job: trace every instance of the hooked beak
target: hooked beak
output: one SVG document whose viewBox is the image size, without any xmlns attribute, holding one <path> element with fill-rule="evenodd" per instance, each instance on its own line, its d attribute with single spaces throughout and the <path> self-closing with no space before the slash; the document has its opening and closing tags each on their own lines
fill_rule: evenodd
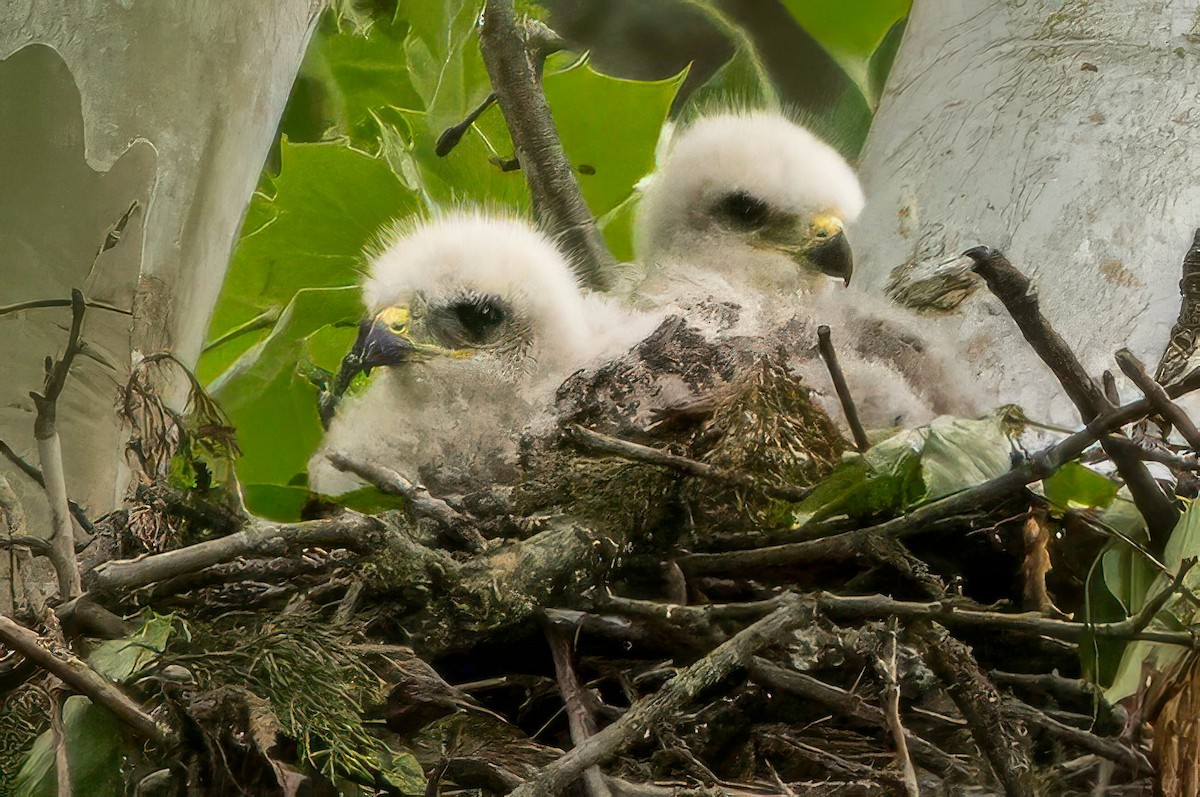
<svg viewBox="0 0 1200 797">
<path fill-rule="evenodd" d="M 806 255 L 810 261 L 820 269 L 826 275 L 843 279 L 845 285 L 849 284 L 853 269 L 853 261 L 851 249 L 848 240 L 843 232 L 839 231 L 834 235 L 824 239 L 807 250 Z"/>
<path fill-rule="evenodd" d="M 395 365 L 408 361 L 416 351 L 416 347 L 411 339 L 404 333 L 395 331 L 377 318 L 363 321 L 360 325 L 358 338 L 347 359 L 353 358 L 359 369 L 367 372 L 376 367 Z"/>
</svg>

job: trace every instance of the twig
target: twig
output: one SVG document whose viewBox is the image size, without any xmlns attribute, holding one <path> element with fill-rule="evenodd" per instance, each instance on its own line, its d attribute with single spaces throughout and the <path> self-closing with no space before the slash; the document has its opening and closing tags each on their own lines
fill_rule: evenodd
<svg viewBox="0 0 1200 797">
<path fill-rule="evenodd" d="M 907 735 L 900 716 L 900 690 L 897 671 L 897 637 L 895 627 L 888 631 L 889 649 L 885 658 L 878 658 L 876 668 L 884 685 L 886 725 L 892 737 L 895 748 L 896 760 L 899 766 L 906 797 L 919 797 L 920 791 L 915 770 L 908 752 Z"/>
<path fill-rule="evenodd" d="M 375 539 L 383 527 L 379 520 L 371 517 L 348 513 L 337 518 L 309 521 L 292 524 L 276 524 L 255 520 L 246 529 L 227 536 L 195 544 L 184 548 L 131 560 L 112 560 L 101 564 L 94 569 L 93 589 L 105 591 L 129 590 L 246 556 L 276 556 L 308 547 L 342 547 L 362 552 L 376 548 Z"/>
<path fill-rule="evenodd" d="M 61 360 L 55 362 L 49 357 L 46 362 L 46 377 L 42 393 L 30 392 L 36 408 L 34 430 L 51 518 L 51 548 L 49 556 L 57 574 L 60 600 L 69 601 L 81 592 L 81 581 L 74 548 L 74 534 L 66 488 L 61 443 L 57 427 L 57 401 L 65 385 L 73 360 L 83 347 L 80 336 L 86 307 L 83 293 L 75 288 L 72 292 L 72 321 L 66 350 Z"/>
<path fill-rule="evenodd" d="M 1033 794 L 1033 773 L 1026 750 L 1002 717 L 1000 695 L 982 673 L 967 647 L 936 625 L 914 630 L 915 635 L 923 642 L 925 660 L 945 686 L 947 692 L 966 720 L 977 745 L 986 758 L 1008 797 L 1026 797 Z"/>
<path fill-rule="evenodd" d="M 582 689 L 572 665 L 571 640 L 561 629 L 551 622 L 546 622 L 546 635 L 551 651 L 558 683 L 565 707 L 572 743 L 577 747 L 596 734 L 597 729 L 595 719 L 588 710 L 582 695 Z M 611 793 L 603 778 L 603 774 L 599 766 L 593 765 L 583 772 L 584 789 L 589 797 L 611 797 Z"/>
<path fill-rule="evenodd" d="M 1143 393 L 1160 416 L 1175 427 L 1189 444 L 1194 452 L 1200 452 L 1200 432 L 1184 410 L 1170 400 L 1162 386 L 1147 373 L 1143 364 L 1128 348 L 1123 348 L 1115 353 L 1115 358 L 1121 370 Z"/>
<path fill-rule="evenodd" d="M 375 464 L 355 461 L 342 452 L 333 452 L 328 455 L 328 460 L 337 470 L 354 474 L 387 493 L 404 497 L 407 508 L 416 516 L 428 517 L 433 520 L 471 552 L 481 552 L 485 546 L 485 540 L 472 525 L 471 519 L 456 510 L 443 500 L 432 495 L 424 486 L 412 483 L 393 470 Z"/>
<path fill-rule="evenodd" d="M 1135 772 L 1150 773 L 1154 771 L 1152 766 L 1143 754 L 1114 740 L 1100 737 L 1085 730 L 1068 725 L 1049 716 L 1045 713 L 1014 698 L 1008 698 L 1003 701 L 1002 710 L 1006 716 L 1031 724 L 1062 741 L 1106 759 L 1123 765 Z"/>
<path fill-rule="evenodd" d="M 51 643 L 5 616 L 0 615 L 0 641 L 52 674 L 76 691 L 88 697 L 94 702 L 104 706 L 141 736 L 161 746 L 169 746 L 175 742 L 175 732 L 154 719 L 128 697 L 113 683 L 66 650 L 54 651 Z"/>
<path fill-rule="evenodd" d="M 588 208 L 560 141 L 538 76 L 536 48 L 529 47 L 530 27 L 520 30 L 515 18 L 513 0 L 490 0 L 484 7 L 480 37 L 481 52 L 532 196 L 536 216 L 572 257 L 574 268 L 581 283 L 593 289 L 602 290 L 610 286 L 615 263 Z"/>
<path fill-rule="evenodd" d="M 474 109 L 460 122 L 445 129 L 438 138 L 435 147 L 435 154 L 439 157 L 446 157 L 460 141 L 465 133 L 484 112 L 496 102 L 496 95 L 494 91 L 489 93 L 482 103 Z"/>
<path fill-rule="evenodd" d="M 737 571 L 754 567 L 796 565 L 834 558 L 848 559 L 861 557 L 863 548 L 874 534 L 901 538 L 925 532 L 934 524 L 943 520 L 975 511 L 982 505 L 1007 497 L 1031 483 L 1049 476 L 1064 464 L 1076 458 L 1101 437 L 1145 416 L 1152 409 L 1148 400 L 1142 399 L 1104 413 L 1073 434 L 1035 455 L 1010 472 L 968 489 L 919 507 L 898 518 L 873 526 L 817 539 L 748 550 L 686 555 L 677 560 L 684 571 L 695 574 Z M 1175 398 L 1200 387 L 1200 368 L 1167 388 L 1168 395 Z"/>
<path fill-rule="evenodd" d="M 1052 371 L 1086 423 L 1090 423 L 1109 410 L 1110 406 L 1100 387 L 1090 378 L 1066 343 L 1041 313 L 1037 294 L 1029 280 L 1000 253 L 985 247 L 976 247 L 963 254 L 975 261 L 975 270 L 985 281 L 992 292 L 1006 307 L 1025 339 Z M 1125 481 L 1140 512 L 1146 521 L 1150 536 L 1160 546 L 1164 545 L 1179 518 L 1179 511 L 1154 480 L 1142 461 L 1114 447 L 1108 447 L 1102 437 L 1100 442 Z"/>
<path fill-rule="evenodd" d="M 865 596 L 838 596 L 822 592 L 818 601 L 820 610 L 834 617 L 856 619 L 895 616 L 905 620 L 932 620 L 948 627 L 977 627 L 995 630 L 1039 635 L 1069 642 L 1078 642 L 1090 637 L 1131 640 L 1136 639 L 1179 645 L 1191 648 L 1196 647 L 1196 638 L 1188 632 L 1148 632 L 1144 629 L 1177 590 L 1174 586 L 1163 590 L 1150 599 L 1137 614 L 1122 621 L 1098 624 L 1080 623 L 1047 618 L 1036 612 L 1008 613 L 962 608 L 949 601 L 928 603 L 897 601 L 881 595 Z M 1179 583 L 1195 561 L 1190 559 L 1181 569 L 1175 584 Z"/>
<path fill-rule="evenodd" d="M 648 734 L 695 698 L 700 692 L 724 679 L 733 669 L 743 664 L 759 649 L 773 642 L 802 621 L 806 615 L 804 601 L 790 596 L 782 606 L 770 615 L 743 630 L 690 666 L 683 669 L 654 695 L 638 701 L 618 720 L 540 771 L 538 775 L 511 793 L 512 797 L 550 797 L 559 795 L 588 768 L 608 760 L 630 744 Z"/>
<path fill-rule="evenodd" d="M 1200 470 L 1200 460 L 1194 452 L 1181 455 L 1160 446 L 1149 447 L 1124 437 L 1109 435 L 1105 438 L 1110 445 L 1126 449 L 1133 455 L 1147 461 L 1158 462 L 1176 470 L 1185 471 L 1195 471 Z"/>
<path fill-rule="evenodd" d="M 750 677 L 762 685 L 790 693 L 820 705 L 828 710 L 873 728 L 882 727 L 886 721 L 884 711 L 853 694 L 835 686 L 823 682 L 807 674 L 785 669 L 763 658 L 755 656 L 748 667 Z M 922 766 L 944 778 L 966 779 L 968 772 L 959 762 L 936 746 L 902 727 L 906 745 Z"/>
<path fill-rule="evenodd" d="M 0 454 L 6 458 L 15 466 L 41 487 L 45 490 L 45 481 L 42 472 L 19 455 L 5 442 L 0 439 Z M 68 500 L 68 505 L 72 515 L 83 530 L 90 533 L 94 530 L 94 526 L 82 508 L 74 500 Z"/>
<path fill-rule="evenodd" d="M 861 453 L 870 447 L 870 442 L 863 427 L 851 394 L 840 366 L 831 339 L 830 326 L 820 325 L 817 331 L 819 351 L 826 365 L 857 448 Z"/>
<path fill-rule="evenodd" d="M 64 299 L 49 299 L 35 300 L 0 306 L 0 316 L 30 309 L 36 309 L 62 307 L 73 307 L 73 297 Z M 132 311 L 105 303 L 92 300 L 85 300 L 85 305 L 90 308 L 132 316 Z"/>
<path fill-rule="evenodd" d="M 722 469 L 703 462 L 611 436 L 589 429 L 577 424 L 571 424 L 563 432 L 574 444 L 594 453 L 610 455 L 633 461 L 669 468 L 693 476 L 726 485 L 731 484 L 760 490 L 770 497 L 785 501 L 800 501 L 812 494 L 811 488 L 802 488 L 780 485 L 765 485 L 747 474 Z"/>
</svg>

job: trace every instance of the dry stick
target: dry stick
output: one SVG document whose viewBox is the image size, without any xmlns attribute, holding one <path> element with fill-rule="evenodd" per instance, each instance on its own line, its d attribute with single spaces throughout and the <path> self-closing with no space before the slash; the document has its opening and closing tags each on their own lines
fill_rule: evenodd
<svg viewBox="0 0 1200 797">
<path fill-rule="evenodd" d="M 516 153 L 531 191 L 536 216 L 572 257 L 579 280 L 589 288 L 603 290 L 610 286 L 610 276 L 615 264 L 591 215 L 560 141 L 542 88 L 535 60 L 541 56 L 528 42 L 530 28 L 519 29 L 514 13 L 513 0 L 490 0 L 484 7 L 480 37 L 480 47 L 500 108 L 511 134 Z"/>
<path fill-rule="evenodd" d="M 56 362 L 47 357 L 45 383 L 42 393 L 30 392 L 36 408 L 34 430 L 51 518 L 51 543 L 50 558 L 57 575 L 60 600 L 65 602 L 75 598 L 81 591 L 81 580 L 74 548 L 74 533 L 66 488 L 60 436 L 57 427 L 57 401 L 64 387 L 73 360 L 83 347 L 80 337 L 86 305 L 82 292 L 75 288 L 72 292 L 72 321 L 66 350 L 61 360 Z"/>
<path fill-rule="evenodd" d="M 372 517 L 348 513 L 336 518 L 301 522 L 292 524 L 275 524 L 257 520 L 239 532 L 179 549 L 131 560 L 112 560 L 98 565 L 94 570 L 93 588 L 102 591 L 129 590 L 246 556 L 279 556 L 308 547 L 340 547 L 362 552 L 377 548 L 375 540 L 383 527 L 380 521 Z"/>
<path fill-rule="evenodd" d="M 564 702 L 572 742 L 577 747 L 595 734 L 598 728 L 582 697 L 582 689 L 572 664 L 571 641 L 569 636 L 552 622 L 546 622 L 546 635 L 551 651 L 558 683 Z M 589 797 L 611 797 L 611 793 L 604 779 L 600 767 L 594 765 L 585 770 L 583 777 L 584 788 Z"/>
<path fill-rule="evenodd" d="M 1123 765 L 1135 772 L 1153 773 L 1153 767 L 1141 752 L 1130 748 L 1114 740 L 1101 737 L 1080 728 L 1073 727 L 1048 716 L 1043 712 L 1018 700 L 1010 698 L 1003 701 L 1002 712 L 1007 717 L 1029 723 L 1062 741 L 1103 758 Z"/>
<path fill-rule="evenodd" d="M 896 759 L 900 766 L 906 797 L 919 797 L 920 790 L 915 770 L 910 757 L 907 744 L 907 733 L 900 716 L 900 690 L 897 671 L 897 638 L 894 621 L 890 621 L 891 626 L 888 631 L 889 649 L 886 659 L 879 659 L 877 670 L 881 676 L 885 690 L 885 709 L 886 723 L 896 749 Z"/>
<path fill-rule="evenodd" d="M 36 309 L 62 307 L 73 307 L 73 297 L 68 299 L 49 299 L 35 300 L 0 306 L 0 316 L 29 309 Z M 130 316 L 134 313 L 129 310 L 93 300 L 86 300 L 85 305 L 90 308 L 108 311 Z"/>
<path fill-rule="evenodd" d="M 870 442 L 862 425 L 831 340 L 830 326 L 822 325 L 817 330 L 819 351 L 826 365 L 857 448 L 861 453 L 870 447 Z"/>
<path fill-rule="evenodd" d="M 930 626 L 912 631 L 923 643 L 925 660 L 945 686 L 947 692 L 967 722 L 977 746 L 984 754 L 1008 797 L 1026 797 L 1034 793 L 1032 778 L 1033 773 L 1026 750 L 1004 720 L 1001 711 L 1002 701 L 996 689 L 983 675 L 968 648 L 940 627 Z"/>
<path fill-rule="evenodd" d="M 695 574 L 736 571 L 754 567 L 794 565 L 840 557 L 844 559 L 861 557 L 863 548 L 874 534 L 902 538 L 927 531 L 934 523 L 978 509 L 980 505 L 1007 497 L 1029 484 L 1048 476 L 1064 464 L 1076 458 L 1091 445 L 1105 435 L 1145 416 L 1152 408 L 1148 400 L 1142 399 L 1104 413 L 1089 423 L 1084 428 L 1042 451 L 1012 471 L 976 486 L 922 506 L 900 517 L 878 525 L 812 540 L 754 549 L 707 554 L 691 554 L 677 560 L 685 572 Z M 1176 398 L 1200 387 L 1200 369 L 1196 369 L 1166 389 L 1167 395 Z"/>
<path fill-rule="evenodd" d="M 985 247 L 976 247 L 963 254 L 975 262 L 975 272 L 983 278 L 994 295 L 1003 303 L 1028 343 L 1052 371 L 1086 423 L 1091 422 L 1106 412 L 1110 407 L 1102 391 L 1088 375 L 1066 343 L 1041 313 L 1037 294 L 1030 281 L 1000 253 Z M 1155 481 L 1142 461 L 1115 447 L 1109 447 L 1102 437 L 1100 442 L 1126 483 L 1140 512 L 1146 521 L 1151 539 L 1163 545 L 1178 521 L 1179 512 Z"/>
<path fill-rule="evenodd" d="M 747 668 L 751 679 L 764 686 L 793 694 L 835 713 L 874 728 L 882 727 L 886 721 L 884 711 L 852 693 L 819 680 L 810 675 L 786 669 L 764 658 L 754 657 Z M 966 780 L 968 771 L 952 756 L 907 729 L 902 729 L 905 741 L 913 756 L 923 767 L 945 779 Z"/>
<path fill-rule="evenodd" d="M 1110 436 L 1105 436 L 1109 444 L 1126 449 L 1143 460 L 1157 462 L 1179 471 L 1193 471 L 1200 470 L 1200 460 L 1195 453 L 1191 453 L 1180 455 L 1164 448 L 1147 448 L 1125 437 Z"/>
<path fill-rule="evenodd" d="M 14 451 L 8 444 L 0 439 L 0 454 L 7 458 L 10 462 L 41 487 L 45 490 L 45 481 L 41 471 L 28 462 Z M 74 500 L 68 500 L 68 505 L 72 515 L 83 530 L 90 533 L 94 530 L 94 526 L 82 508 Z"/>
<path fill-rule="evenodd" d="M 770 497 L 786 501 L 801 501 L 812 492 L 810 488 L 800 488 L 781 485 L 763 485 L 748 474 L 722 469 L 703 462 L 618 438 L 588 429 L 578 424 L 571 424 L 564 431 L 565 436 L 578 446 L 594 453 L 610 455 L 633 461 L 670 468 L 688 475 L 727 485 L 731 484 L 761 490 Z"/>
<path fill-rule="evenodd" d="M 472 527 L 472 520 L 456 510 L 445 501 L 434 496 L 423 486 L 410 482 L 394 470 L 370 463 L 355 461 L 342 452 L 332 452 L 327 458 L 337 470 L 354 474 L 387 493 L 405 498 L 406 506 L 414 515 L 427 517 L 433 520 L 471 552 L 481 552 L 485 546 L 485 541 L 478 531 Z"/>
<path fill-rule="evenodd" d="M 1115 353 L 1115 358 L 1121 370 L 1139 389 L 1151 403 L 1157 413 L 1176 428 L 1195 452 L 1200 452 L 1200 432 L 1184 410 L 1170 400 L 1162 386 L 1147 373 L 1143 363 L 1127 348 L 1123 348 Z"/>
<path fill-rule="evenodd" d="M 695 663 L 682 670 L 656 693 L 633 704 L 621 718 L 540 771 L 535 777 L 511 793 L 511 797 L 557 797 L 587 769 L 611 758 L 629 745 L 643 738 L 689 703 L 705 689 L 719 682 L 761 648 L 775 641 L 806 618 L 805 603 L 798 598 L 790 597 L 779 609 L 735 635 Z"/>
<path fill-rule="evenodd" d="M 127 696 L 113 683 L 66 650 L 56 653 L 51 648 L 52 643 L 7 617 L 0 614 L 0 642 L 24 656 L 43 669 L 52 674 L 76 691 L 90 698 L 93 702 L 104 706 L 141 736 L 161 746 L 168 746 L 174 743 L 176 737 L 173 731 L 153 718 Z"/>
</svg>

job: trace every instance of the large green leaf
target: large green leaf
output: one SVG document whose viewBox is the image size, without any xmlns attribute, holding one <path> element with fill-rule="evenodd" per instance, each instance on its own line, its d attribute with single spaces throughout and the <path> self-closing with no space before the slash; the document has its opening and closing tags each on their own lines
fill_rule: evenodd
<svg viewBox="0 0 1200 797">
<path fill-rule="evenodd" d="M 1005 420 L 999 415 L 977 420 L 944 416 L 935 419 L 928 428 L 921 457 L 921 474 L 927 490 L 925 500 L 935 500 L 1002 475 L 1010 470 L 1012 448 L 1005 430 Z"/>
<path fill-rule="evenodd" d="M 863 89 L 867 88 L 866 64 L 895 25 L 907 16 L 911 5 L 911 0 L 845 0 L 833 4 L 825 0 L 782 0 L 784 5 L 802 26 L 840 63 L 850 76 L 856 80 Z"/>
<path fill-rule="evenodd" d="M 1118 486 L 1109 479 L 1076 462 L 1069 462 L 1043 481 L 1044 496 L 1059 510 L 1086 508 L 1105 508 L 1117 497 Z"/>
<path fill-rule="evenodd" d="M 88 657 L 88 663 L 97 671 L 111 680 L 123 683 L 146 668 L 158 658 L 174 630 L 174 618 L 149 612 L 141 628 L 126 638 L 101 643 Z"/>
<path fill-rule="evenodd" d="M 63 705 L 63 722 L 69 769 L 74 793 L 91 797 L 121 797 L 125 792 L 122 771 L 126 751 L 130 746 L 125 738 L 123 726 L 112 713 L 81 696 L 70 696 Z M 53 731 L 47 730 L 35 741 L 13 783 L 13 793 L 19 797 L 53 797 L 57 794 L 55 768 L 55 737 Z"/>
</svg>

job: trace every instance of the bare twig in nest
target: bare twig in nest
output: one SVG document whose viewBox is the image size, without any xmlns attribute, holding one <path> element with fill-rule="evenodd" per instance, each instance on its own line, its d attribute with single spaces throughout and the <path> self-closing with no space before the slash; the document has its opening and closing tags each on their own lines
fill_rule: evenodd
<svg viewBox="0 0 1200 797">
<path fill-rule="evenodd" d="M 1162 386 L 1146 372 L 1144 364 L 1126 347 L 1116 352 L 1115 358 L 1122 371 L 1139 389 L 1146 397 L 1159 415 L 1178 430 L 1194 452 L 1200 452 L 1200 432 L 1184 410 L 1170 400 Z"/>
<path fill-rule="evenodd" d="M 722 680 L 734 669 L 743 664 L 759 649 L 777 640 L 786 632 L 803 621 L 807 614 L 804 601 L 790 596 L 779 609 L 737 634 L 695 663 L 682 670 L 654 695 L 637 702 L 618 720 L 540 771 L 537 776 L 512 792 L 512 797 L 547 797 L 560 794 L 586 770 L 609 759 L 630 744 L 652 732 L 655 727 L 671 718 L 676 712 L 689 703 L 704 689 Z"/>
<path fill-rule="evenodd" d="M 129 590 L 233 560 L 239 557 L 280 555 L 309 547 L 341 547 L 361 551 L 372 550 L 373 540 L 382 527 L 379 521 L 371 517 L 347 513 L 337 518 L 302 522 L 293 524 L 276 524 L 255 520 L 245 529 L 225 537 L 210 540 L 179 549 L 131 560 L 112 560 L 95 567 L 93 589 L 105 591 Z"/>
<path fill-rule="evenodd" d="M 544 29 L 529 23 L 520 27 L 515 17 L 513 0 L 490 0 L 483 9 L 480 46 L 501 111 L 509 128 L 516 152 L 532 194 L 535 213 L 539 220 L 573 257 L 575 269 L 582 283 L 596 290 L 609 287 L 615 262 L 584 200 L 578 183 L 560 142 L 538 75 L 538 48 L 529 46 L 531 37 L 544 34 Z"/>
<path fill-rule="evenodd" d="M 863 557 L 862 551 L 876 535 L 903 538 L 928 531 L 935 523 L 954 517 L 968 514 L 989 503 L 1009 496 L 1031 483 L 1047 477 L 1064 464 L 1076 458 L 1101 437 L 1143 417 L 1153 409 L 1148 400 L 1143 399 L 1108 411 L 1094 419 L 1081 430 L 1036 454 L 1014 470 L 976 486 L 919 507 L 898 518 L 870 527 L 806 541 L 747 550 L 687 555 L 677 560 L 684 571 L 692 574 L 739 571 L 755 567 L 796 565 L 829 559 L 844 560 Z M 1174 398 L 1200 388 L 1200 368 L 1167 388 L 1167 394 Z"/>
<path fill-rule="evenodd" d="M 84 349 L 81 334 L 86 305 L 82 292 L 76 289 L 72 291 L 72 321 L 66 349 L 61 359 L 57 361 L 47 358 L 45 382 L 41 393 L 30 392 L 36 408 L 34 430 L 51 518 L 51 547 L 49 556 L 57 575 L 60 598 L 65 602 L 72 599 L 81 592 L 80 575 L 75 553 L 75 539 L 66 487 L 61 444 L 57 424 L 57 401 L 64 387 L 74 358 Z"/>
<path fill-rule="evenodd" d="M 828 710 L 873 728 L 882 727 L 886 722 L 884 711 L 857 696 L 838 687 L 827 684 L 807 674 L 785 669 L 761 657 L 754 657 L 748 668 L 751 678 L 760 684 L 796 695 L 808 701 L 817 703 Z M 922 766 L 944 778 L 965 779 L 969 773 L 956 759 L 929 742 L 902 727 L 906 746 Z"/>
<path fill-rule="evenodd" d="M 778 485 L 764 485 L 747 474 L 729 471 L 689 458 L 594 431 L 577 424 L 571 424 L 563 432 L 575 444 L 590 452 L 615 456 L 632 461 L 669 468 L 693 476 L 726 485 L 735 485 L 760 490 L 770 497 L 785 501 L 801 501 L 811 493 L 812 489 Z"/>
<path fill-rule="evenodd" d="M 860 452 L 865 451 L 870 447 L 870 442 L 863 427 L 832 343 L 830 327 L 821 324 L 817 329 L 819 351 L 826 365 L 857 448 Z"/>
<path fill-rule="evenodd" d="M 1061 741 L 1097 755 L 1105 759 L 1121 764 L 1135 772 L 1149 773 L 1153 772 L 1153 768 L 1143 754 L 1112 739 L 1106 739 L 1087 731 L 1056 720 L 1045 713 L 1016 699 L 1004 699 L 1002 708 L 1005 716 L 1025 722 L 1040 729 Z"/>
<path fill-rule="evenodd" d="M 888 649 L 884 656 L 877 659 L 876 669 L 884 685 L 886 725 L 892 737 L 897 761 L 901 774 L 904 790 L 907 797 L 919 797 L 920 791 L 915 770 L 909 755 L 907 742 L 908 734 L 903 725 L 900 714 L 900 690 L 897 668 L 897 638 L 894 620 L 888 634 Z"/>
<path fill-rule="evenodd" d="M 127 696 L 113 683 L 66 650 L 55 650 L 52 643 L 7 617 L 0 615 L 0 641 L 27 658 L 97 704 L 103 705 L 141 736 L 161 746 L 172 745 L 176 737 L 173 731 L 153 718 Z"/>
<path fill-rule="evenodd" d="M 984 676 L 967 647 L 939 627 L 931 626 L 913 631 L 923 643 L 925 660 L 945 686 L 948 693 L 966 720 L 977 745 L 984 754 L 1008 797 L 1025 797 L 1033 793 L 1033 773 L 1027 752 L 1015 732 L 1004 718 L 1001 711 L 1002 701 L 996 689 Z"/>
<path fill-rule="evenodd" d="M 553 658 L 559 689 L 562 695 L 572 741 L 576 748 L 597 732 L 597 725 L 585 702 L 582 689 L 572 663 L 571 638 L 552 622 L 547 622 L 545 631 Z M 611 793 L 603 778 L 603 774 L 599 766 L 593 765 L 583 772 L 583 784 L 588 797 L 611 797 Z"/>
<path fill-rule="evenodd" d="M 354 474 L 383 491 L 404 498 L 408 509 L 416 516 L 431 518 L 472 553 L 482 551 L 485 546 L 485 540 L 472 525 L 472 519 L 458 511 L 443 500 L 432 495 L 424 486 L 410 482 L 394 470 L 370 463 L 354 461 L 342 452 L 333 452 L 328 455 L 328 460 L 337 470 Z"/>
<path fill-rule="evenodd" d="M 1066 343 L 1041 313 L 1037 294 L 1029 280 L 1000 253 L 985 247 L 977 247 L 963 254 L 975 261 L 975 271 L 983 278 L 994 295 L 1003 303 L 1028 343 L 1050 368 L 1077 409 L 1085 423 L 1090 423 L 1108 411 L 1110 406 L 1100 387 L 1090 378 Z M 1125 481 L 1139 510 L 1145 519 L 1152 539 L 1162 548 L 1179 518 L 1179 511 L 1153 478 L 1142 461 L 1114 447 L 1109 448 L 1102 437 L 1100 441 Z"/>
</svg>

